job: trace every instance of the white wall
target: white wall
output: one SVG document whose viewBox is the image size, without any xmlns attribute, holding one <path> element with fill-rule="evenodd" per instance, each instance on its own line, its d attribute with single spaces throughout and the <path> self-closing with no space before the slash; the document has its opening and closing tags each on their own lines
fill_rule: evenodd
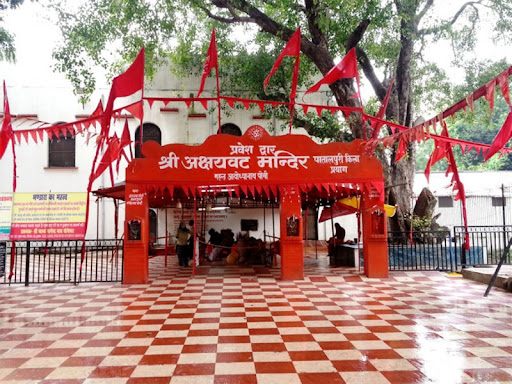
<svg viewBox="0 0 512 384">
<path fill-rule="evenodd" d="M 353 240 L 358 238 L 358 226 L 356 214 L 349 214 L 351 215 L 342 216 L 338 217 L 333 220 L 327 220 L 323 222 L 318 224 L 318 240 L 327 240 L 333 236 L 333 229 L 335 223 L 339 223 L 346 231 L 345 240 Z M 322 209 L 330 209 L 328 208 L 322 208 L 319 213 L 319 218 L 322 212 Z M 361 229 L 361 237 L 362 235 L 362 227 Z"/>
<path fill-rule="evenodd" d="M 506 202 L 505 209 L 505 221 L 508 226 L 512 224 L 512 171 L 493 171 L 485 172 L 477 171 L 473 172 L 469 171 L 460 172 L 460 177 L 465 189 L 468 225 L 472 226 L 493 225 L 503 225 L 503 206 L 492 206 L 492 197 L 502 197 L 502 193 L 504 192 Z M 428 187 L 437 199 L 440 196 L 452 196 L 452 189 L 450 188 L 451 176 L 446 177 L 444 172 L 433 172 L 430 177 L 430 183 L 428 183 L 423 173 L 416 173 L 414 191 L 417 197 L 423 188 Z M 463 225 L 461 201 L 453 201 L 453 207 L 441 207 L 437 204 L 435 210 L 435 214 L 442 214 L 437 221 L 440 225 L 450 227 Z M 502 184 L 505 188 L 502 192 Z"/>
<path fill-rule="evenodd" d="M 234 209 L 207 212 L 204 228 L 205 240 L 209 240 L 208 232 L 211 227 L 219 232 L 223 229 L 231 229 L 235 235 L 241 232 L 241 219 L 254 219 L 258 220 L 258 231 L 249 231 L 249 235 L 259 239 L 263 239 L 264 235 L 263 231 L 266 230 L 266 236 L 274 236 L 279 237 L 280 229 L 280 223 L 279 210 L 274 208 L 274 223 L 272 223 L 272 212 L 270 208 L 265 209 L 265 215 L 262 208 L 251 208 Z M 184 208 L 182 216 L 182 209 L 167 208 L 167 231 L 172 237 L 176 234 L 179 223 L 183 219 L 188 226 L 189 220 L 193 219 L 193 210 Z M 158 237 L 164 237 L 166 225 L 166 209 L 159 209 L 157 213 L 158 215 Z M 196 225 L 199 233 L 203 231 L 201 212 L 198 212 Z M 164 239 L 160 239 L 158 243 L 163 244 Z"/>
<path fill-rule="evenodd" d="M 94 137 L 87 145 L 87 134 L 77 134 L 76 139 L 76 152 L 75 167 L 66 169 L 48 168 L 48 139 L 46 135 L 43 142 L 34 143 L 31 139 L 16 146 L 17 184 L 17 192 L 71 192 L 86 191 L 96 148 Z M 52 124 L 58 122 L 72 122 L 77 120 L 77 115 L 91 115 L 101 98 L 105 106 L 110 89 L 102 88 L 95 92 L 90 102 L 84 105 L 78 103 L 78 99 L 72 92 L 71 87 L 60 84 L 56 87 L 47 86 L 43 83 L 32 86 L 20 82 L 11 85 L 6 78 L 11 114 L 37 115 L 37 120 Z M 168 104 L 167 108 L 178 108 L 178 112 L 164 112 L 160 109 L 166 107 L 163 102 L 155 102 L 151 107 L 147 101 L 144 105 L 144 122 L 156 124 L 162 132 L 162 144 L 176 143 L 199 144 L 218 130 L 218 117 L 217 109 L 205 110 L 201 104 L 196 102 L 194 108 L 196 112 L 207 114 L 206 118 L 188 118 L 188 108 L 184 102 L 173 102 Z M 162 69 L 151 84 L 146 84 L 145 97 L 187 97 L 191 94 L 197 94 L 199 78 L 183 79 L 173 78 L 166 69 Z M 114 238 L 114 205 L 112 200 L 104 198 L 96 202 L 96 197 L 91 195 L 89 222 L 86 238 Z M 251 110 L 237 109 L 222 112 L 222 124 L 229 123 L 237 124 L 243 133 L 252 125 L 261 125 L 273 134 L 274 127 L 280 128 L 281 121 L 253 119 L 261 114 L 258 107 L 254 106 Z M 0 162 L 0 192 L 12 192 L 13 158 L 10 147 Z M 263 220 L 261 211 L 232 210 L 227 216 L 225 224 L 234 228 L 239 228 L 241 218 L 251 218 L 253 214 L 260 222 L 260 233 L 250 234 L 260 238 L 263 230 Z M 111 186 L 108 170 L 93 183 L 93 190 Z M 122 159 L 119 175 L 115 175 L 115 184 L 124 181 L 126 162 Z M 132 140 L 140 122 L 132 117 L 128 122 Z M 13 122 L 13 130 L 33 128 L 31 122 Z M 112 123 L 113 130 L 120 136 L 124 126 L 124 120 Z M 203 96 L 209 96 L 214 85 L 213 80 L 209 79 Z M 121 205 L 119 219 L 120 237 L 124 218 L 124 205 Z M 115 108 L 128 101 L 134 97 L 116 101 Z M 321 93 L 314 102 L 326 104 L 325 100 L 321 100 Z M 159 234 L 164 235 L 164 227 L 159 224 Z M 272 234 L 272 226 L 267 223 L 267 232 Z M 216 103 L 210 102 L 209 108 L 216 108 Z M 278 217 L 275 221 L 278 233 L 279 222 Z M 293 133 L 305 133 L 300 128 Z M 287 134 L 288 130 L 275 133 L 276 134 Z"/>
</svg>

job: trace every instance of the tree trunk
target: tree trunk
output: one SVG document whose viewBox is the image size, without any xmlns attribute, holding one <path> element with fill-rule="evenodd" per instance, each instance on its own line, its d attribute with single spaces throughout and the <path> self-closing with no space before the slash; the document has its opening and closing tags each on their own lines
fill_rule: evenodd
<svg viewBox="0 0 512 384">
<path fill-rule="evenodd" d="M 396 72 L 395 95 L 390 100 L 386 113 L 388 120 L 394 120 L 405 127 L 411 127 L 412 123 L 413 107 L 412 85 L 411 81 L 412 57 L 414 50 L 414 39 L 416 35 L 418 22 L 416 18 L 417 6 L 414 2 L 406 2 L 405 6 L 401 7 L 399 2 L 395 2 L 399 12 L 403 12 L 401 27 L 401 47 L 398 59 Z M 389 221 L 389 229 L 395 231 L 409 231 L 411 227 L 413 190 L 416 158 L 415 143 L 407 143 L 407 154 L 396 163 L 395 159 L 398 142 L 393 148 L 389 161 L 384 163 L 387 186 L 387 200 L 390 205 L 397 205 L 396 214 Z"/>
<path fill-rule="evenodd" d="M 401 17 L 400 34 L 401 47 L 397 63 L 395 90 L 394 99 L 390 100 L 386 113 L 388 120 L 393 120 L 406 127 L 410 127 L 412 120 L 412 99 L 411 66 L 414 49 L 414 41 L 417 37 L 418 24 L 425 12 L 418 13 L 419 0 L 393 0 L 398 13 Z M 410 228 L 409 215 L 411 210 L 412 190 L 414 178 L 415 162 L 415 156 L 414 145 L 408 145 L 408 154 L 395 164 L 395 149 L 389 158 L 382 153 L 377 154 L 383 165 L 383 171 L 386 182 L 386 196 L 389 203 L 398 205 L 397 214 L 391 219 L 390 228 L 405 231 Z M 334 65 L 333 58 L 329 51 L 327 36 L 320 26 L 319 19 L 319 2 L 312 0 L 304 0 L 304 11 L 307 18 L 311 40 L 302 35 L 301 42 L 301 50 L 315 65 L 324 76 Z M 230 8 L 237 9 L 246 14 L 264 31 L 282 39 L 287 42 L 294 31 L 278 23 L 245 0 L 216 0 L 212 3 L 220 8 Z M 331 84 L 330 88 L 339 106 L 359 107 L 359 100 L 352 97 L 355 91 L 352 79 L 341 79 Z M 379 98 L 383 99 L 386 92 L 383 82 L 378 80 L 372 65 L 362 50 L 358 49 L 358 59 Z M 356 47 L 362 38 L 371 20 L 362 20 L 346 41 L 346 50 Z M 364 138 L 361 114 L 351 113 L 348 118 L 348 123 L 355 138 Z M 424 11 L 431 6 L 433 2 L 427 1 Z"/>
</svg>

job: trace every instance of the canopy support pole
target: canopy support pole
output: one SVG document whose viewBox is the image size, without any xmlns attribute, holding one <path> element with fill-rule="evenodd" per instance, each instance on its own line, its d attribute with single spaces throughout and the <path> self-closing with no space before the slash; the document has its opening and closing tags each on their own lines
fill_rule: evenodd
<svg viewBox="0 0 512 384">
<path fill-rule="evenodd" d="M 167 206 L 165 206 L 165 243 L 164 250 L 165 254 L 164 265 L 167 266 L 168 250 L 169 237 L 168 228 L 167 210 Z"/>
<path fill-rule="evenodd" d="M 195 196 L 193 206 L 194 211 L 193 215 L 194 219 L 193 238 L 193 260 L 192 273 L 192 277 L 195 277 L 196 269 L 196 260 L 198 256 L 196 250 L 195 241 L 196 243 L 197 229 L 196 231 L 197 225 L 197 202 Z"/>
<path fill-rule="evenodd" d="M 333 208 L 333 204 L 330 205 L 331 217 L 331 228 L 333 241 L 334 245 L 333 249 L 334 255 L 331 255 L 336 263 L 337 244 L 335 237 L 334 224 Z M 329 249 L 329 245 L 328 243 L 328 247 Z"/>
<path fill-rule="evenodd" d="M 264 240 L 263 238 L 263 243 L 266 244 L 266 208 L 266 203 L 264 203 L 263 210 L 263 215 L 264 213 L 263 220 L 264 218 L 263 232 Z"/>
</svg>

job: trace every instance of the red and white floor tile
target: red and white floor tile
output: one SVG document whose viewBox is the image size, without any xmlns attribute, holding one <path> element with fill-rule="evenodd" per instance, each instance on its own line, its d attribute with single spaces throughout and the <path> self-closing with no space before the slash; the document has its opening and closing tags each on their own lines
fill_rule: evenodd
<svg viewBox="0 0 512 384">
<path fill-rule="evenodd" d="M 161 257 L 156 257 L 150 262 L 151 282 L 145 285 L 97 284 L 64 285 L 0 286 L 0 383 L 77 384 L 229 384 L 448 383 L 512 383 L 512 295 L 496 288 L 484 299 L 485 285 L 438 272 L 391 272 L 389 279 L 368 279 L 354 269 L 330 268 L 325 257 L 305 259 L 306 278 L 301 281 L 280 281 L 278 269 L 209 266 L 200 268 L 195 278 L 191 278 L 191 268 L 179 268 L 174 258 L 166 268 Z"/>
</svg>

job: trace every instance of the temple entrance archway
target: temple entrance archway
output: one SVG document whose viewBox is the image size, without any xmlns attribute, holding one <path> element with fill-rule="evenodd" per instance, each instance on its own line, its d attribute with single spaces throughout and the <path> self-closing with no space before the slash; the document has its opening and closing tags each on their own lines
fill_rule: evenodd
<svg viewBox="0 0 512 384">
<path fill-rule="evenodd" d="M 197 215 L 199 202 L 221 196 L 244 198 L 262 201 L 271 200 L 279 203 L 280 225 L 281 277 L 286 280 L 303 279 L 303 201 L 314 201 L 329 204 L 342 197 L 358 195 L 361 199 L 364 265 L 365 274 L 370 277 L 386 277 L 388 273 L 387 246 L 387 231 L 383 205 L 384 184 L 381 164 L 375 157 L 365 154 L 360 139 L 349 143 L 332 143 L 320 145 L 303 135 L 270 136 L 262 127 L 252 126 L 241 138 L 223 134 L 210 136 L 202 145 L 192 146 L 173 144 L 162 146 L 152 140 L 143 145 L 144 158 L 136 159 L 130 163 L 126 171 L 126 184 L 125 193 L 127 226 L 141 224 L 142 239 L 125 239 L 125 283 L 146 283 L 148 276 L 148 264 L 147 260 L 149 231 L 148 207 L 159 202 L 166 204 L 188 201 L 193 205 L 193 212 Z"/>
</svg>

